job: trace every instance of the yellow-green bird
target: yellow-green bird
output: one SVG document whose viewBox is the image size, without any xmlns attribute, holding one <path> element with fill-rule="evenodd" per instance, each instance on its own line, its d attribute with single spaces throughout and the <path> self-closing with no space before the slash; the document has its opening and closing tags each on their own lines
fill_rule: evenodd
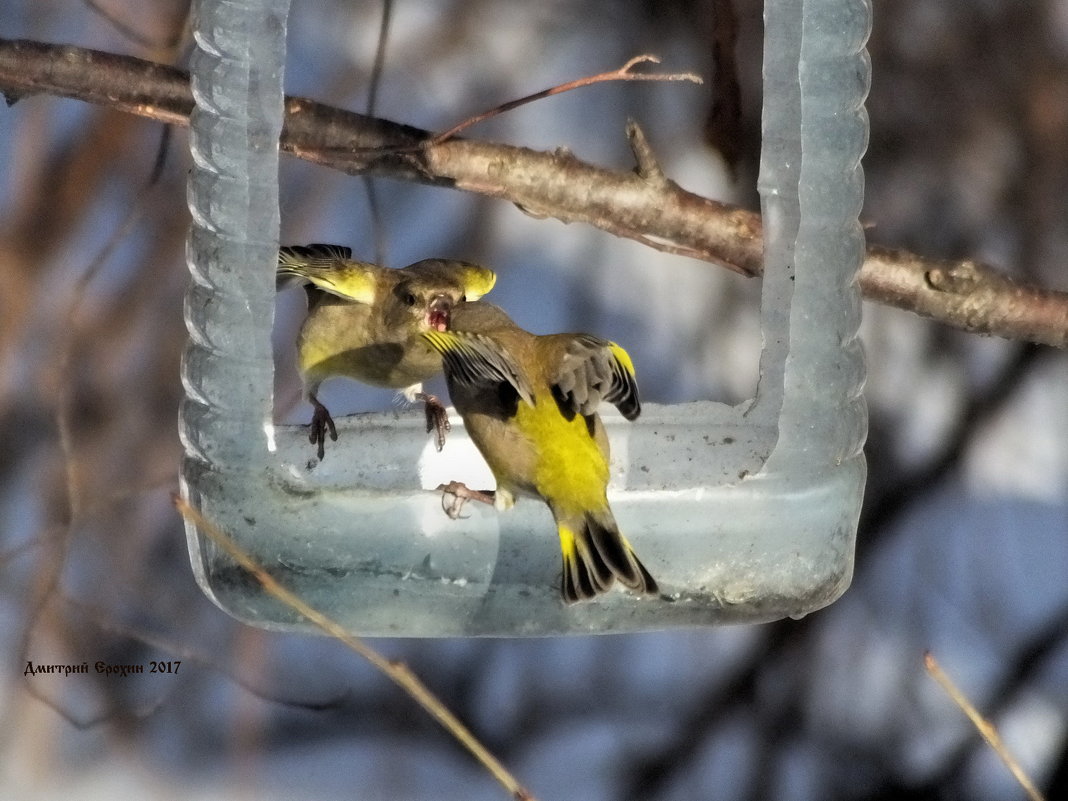
<svg viewBox="0 0 1068 801">
<path fill-rule="evenodd" d="M 640 406 L 632 361 L 622 346 L 588 334 L 534 335 L 516 326 L 504 313 L 490 304 L 477 302 L 456 313 L 450 331 L 428 331 L 421 336 L 441 354 L 451 399 L 472 439 L 492 470 L 498 485 L 492 501 L 499 509 L 511 507 L 517 494 L 540 498 L 549 506 L 557 526 L 563 557 L 561 592 L 566 603 L 574 603 L 606 592 L 616 579 L 625 587 L 643 594 L 657 594 L 658 586 L 617 526 L 606 495 L 609 478 L 609 443 L 597 410 L 602 400 L 615 404 L 629 421 L 638 418 Z M 448 488 L 491 503 L 487 497 L 455 483 Z"/>
<path fill-rule="evenodd" d="M 468 300 L 475 300 L 491 290 L 497 277 L 491 270 L 467 262 L 438 259 L 425 259 L 398 270 L 352 259 L 349 247 L 316 244 L 284 247 L 279 250 L 277 271 L 280 285 L 296 281 L 306 286 L 309 310 L 298 336 L 298 364 L 306 398 L 314 408 L 309 437 L 320 459 L 324 458 L 326 433 L 336 442 L 336 427 L 329 412 L 316 396 L 323 381 L 332 376 L 346 376 L 370 385 L 401 390 L 408 401 L 424 401 L 428 433 L 436 428 L 438 450 L 442 447 L 449 422 L 439 399 L 422 391 L 422 383 L 441 372 L 441 357 L 419 336 L 423 331 L 447 331 L 453 311 Z"/>
</svg>

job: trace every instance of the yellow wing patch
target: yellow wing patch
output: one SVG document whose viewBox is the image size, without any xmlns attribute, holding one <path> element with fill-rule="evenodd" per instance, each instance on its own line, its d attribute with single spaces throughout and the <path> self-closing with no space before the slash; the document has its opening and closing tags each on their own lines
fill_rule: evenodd
<svg viewBox="0 0 1068 801">
<path fill-rule="evenodd" d="M 352 252 L 347 248 L 313 245 L 305 246 L 283 247 L 279 249 L 277 270 L 278 276 L 295 278 L 300 281 L 310 283 L 321 290 L 345 299 L 370 305 L 374 303 L 378 277 L 381 269 L 375 265 L 352 260 L 346 257 Z"/>
</svg>

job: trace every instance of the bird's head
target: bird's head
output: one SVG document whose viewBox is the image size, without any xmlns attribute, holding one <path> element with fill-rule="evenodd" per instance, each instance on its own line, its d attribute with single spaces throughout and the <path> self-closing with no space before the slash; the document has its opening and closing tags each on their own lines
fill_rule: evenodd
<svg viewBox="0 0 1068 801">
<path fill-rule="evenodd" d="M 400 278 L 394 288 L 394 296 L 401 313 L 408 314 L 419 330 L 444 332 L 450 329 L 452 313 L 457 306 L 469 300 L 476 300 L 491 289 L 496 279 L 495 274 L 486 268 L 465 262 L 437 259 L 426 259 L 396 272 Z"/>
</svg>

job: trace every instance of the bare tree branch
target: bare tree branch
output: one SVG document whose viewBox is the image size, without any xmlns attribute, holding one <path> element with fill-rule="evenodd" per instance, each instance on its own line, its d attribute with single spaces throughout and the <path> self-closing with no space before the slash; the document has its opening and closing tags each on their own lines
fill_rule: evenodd
<svg viewBox="0 0 1068 801">
<path fill-rule="evenodd" d="M 694 195 L 658 173 L 613 171 L 586 164 L 564 150 L 548 152 L 455 138 L 432 145 L 433 134 L 424 130 L 350 112 L 302 98 L 286 99 L 286 119 L 281 140 L 282 150 L 307 160 L 352 174 L 371 174 L 464 190 L 511 201 L 530 215 L 588 224 L 664 251 L 707 261 L 746 275 L 759 275 L 762 267 L 762 225 L 757 213 Z M 908 310 L 961 330 L 1061 347 L 1068 347 L 1068 293 L 1015 283 L 983 263 L 935 260 L 879 246 L 870 246 L 858 280 L 865 299 Z M 27 94 L 44 93 L 105 105 L 168 123 L 186 126 L 194 103 L 186 72 L 139 59 L 70 46 L 0 39 L 0 88 L 11 103 Z"/>
<path fill-rule="evenodd" d="M 1016 282 L 987 265 L 971 260 L 939 260 L 922 257 L 905 251 L 869 245 L 859 279 L 865 297 L 933 319 L 961 330 L 1064 348 L 1068 345 L 1068 292 L 1046 289 Z"/>
</svg>

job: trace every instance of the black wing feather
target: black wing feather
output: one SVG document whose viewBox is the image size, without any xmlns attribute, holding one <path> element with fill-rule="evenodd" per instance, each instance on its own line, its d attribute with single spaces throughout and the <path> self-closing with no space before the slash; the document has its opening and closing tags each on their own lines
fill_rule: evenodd
<svg viewBox="0 0 1068 801">
<path fill-rule="evenodd" d="M 613 343 L 588 334 L 573 336 L 566 349 L 558 370 L 553 388 L 554 393 L 572 412 L 588 416 L 594 414 L 602 401 L 613 403 L 628 420 L 635 420 L 640 413 L 640 403 L 635 378 L 613 351 Z"/>
</svg>

